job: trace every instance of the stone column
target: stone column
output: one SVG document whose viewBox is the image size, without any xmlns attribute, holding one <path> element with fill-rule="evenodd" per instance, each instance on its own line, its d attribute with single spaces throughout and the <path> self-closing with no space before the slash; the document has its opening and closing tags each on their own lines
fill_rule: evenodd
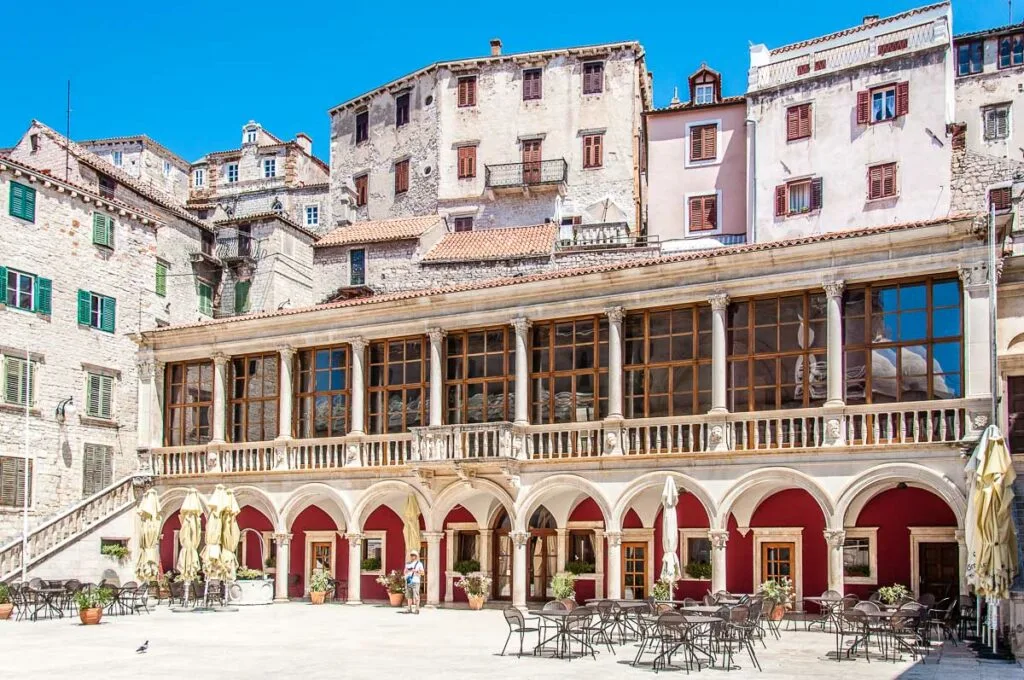
<svg viewBox="0 0 1024 680">
<path fill-rule="evenodd" d="M 518 426 L 525 426 L 529 424 L 529 340 L 528 335 L 531 323 L 527 318 L 518 317 L 511 320 L 515 337 L 514 413 L 514 424 Z"/>
<path fill-rule="evenodd" d="M 729 301 L 728 295 L 724 293 L 711 294 L 708 299 L 713 311 L 712 324 L 712 413 L 724 413 L 728 411 L 726 403 L 727 349 L 727 312 Z"/>
<path fill-rule="evenodd" d="M 828 547 L 828 589 L 845 595 L 843 553 L 843 546 L 846 534 L 844 530 L 833 530 L 827 529 L 823 531 Z"/>
<path fill-rule="evenodd" d="M 289 602 L 288 585 L 288 574 L 290 567 L 290 543 L 292 535 L 288 533 L 275 533 L 274 538 L 276 546 L 275 602 Z"/>
<path fill-rule="evenodd" d="M 491 575 L 491 558 L 492 550 L 493 530 L 480 528 L 479 531 L 478 558 L 481 568 L 481 572 L 487 575 Z"/>
<path fill-rule="evenodd" d="M 360 336 L 349 340 L 351 355 L 351 418 L 349 434 L 356 435 L 364 435 L 365 427 L 364 420 L 365 386 L 365 370 L 364 366 L 367 341 Z"/>
<path fill-rule="evenodd" d="M 165 393 L 164 389 L 166 365 L 160 361 L 154 361 L 154 370 L 153 387 L 150 393 L 151 406 L 150 435 L 150 446 L 155 447 L 163 446 L 164 442 Z"/>
<path fill-rule="evenodd" d="M 514 531 L 510 535 L 513 544 L 512 595 L 514 607 L 525 608 L 526 604 L 526 591 L 527 561 L 526 546 L 530 535 L 523 531 Z"/>
<path fill-rule="evenodd" d="M 593 542 L 594 540 L 595 564 L 596 577 L 595 588 L 595 598 L 604 598 L 605 587 L 604 578 L 605 578 L 604 563 L 604 551 L 605 535 L 603 529 L 594 529 Z"/>
<path fill-rule="evenodd" d="M 444 374 L 442 361 L 443 353 L 443 344 L 446 333 L 442 328 L 430 328 L 428 332 L 430 348 L 429 347 L 430 361 L 429 368 L 430 372 L 429 379 L 429 427 L 440 427 L 443 422 L 444 401 L 443 396 Z"/>
<path fill-rule="evenodd" d="M 823 287 L 826 293 L 827 303 L 827 357 L 826 361 L 827 381 L 827 396 L 826 407 L 840 407 L 844 405 L 844 350 L 842 320 L 842 297 L 845 283 L 841 280 L 823 283 Z"/>
<path fill-rule="evenodd" d="M 568 547 L 567 543 L 568 535 L 568 530 L 565 528 L 556 528 L 556 572 L 564 571 L 567 560 Z"/>
<path fill-rule="evenodd" d="M 440 601 L 440 580 L 442 576 L 442 562 L 440 554 L 440 543 L 444 532 L 424 532 L 423 536 L 427 543 L 427 555 L 426 574 L 427 583 L 426 602 L 427 606 L 437 606 Z"/>
<path fill-rule="evenodd" d="M 958 571 L 959 581 L 959 596 L 962 603 L 968 602 L 969 592 L 967 581 L 967 567 L 969 559 L 969 550 L 966 542 L 964 530 L 956 530 L 954 535 L 958 545 L 958 561 L 959 567 Z"/>
<path fill-rule="evenodd" d="M 138 378 L 138 392 L 137 396 L 138 402 L 137 448 L 141 450 L 152 448 L 152 421 L 162 415 L 153 411 L 153 401 L 152 394 L 155 387 L 155 362 L 150 354 L 143 356 L 139 356 L 137 364 Z"/>
<path fill-rule="evenodd" d="M 607 531 L 605 535 L 608 547 L 607 562 L 607 597 L 610 599 L 620 599 L 622 595 L 621 550 L 622 533 L 619 531 Z"/>
<path fill-rule="evenodd" d="M 623 329 L 624 307 L 618 306 L 606 310 L 609 323 L 608 370 L 608 412 L 605 420 L 623 420 L 623 342 L 622 333 Z"/>
<path fill-rule="evenodd" d="M 358 533 L 348 533 L 346 536 L 348 541 L 349 551 L 348 574 L 348 598 L 347 603 L 351 605 L 357 605 L 361 604 L 361 575 L 362 535 Z"/>
<path fill-rule="evenodd" d="M 293 365 L 295 353 L 295 349 L 289 346 L 281 346 L 279 350 L 280 369 L 279 374 L 279 405 L 278 440 L 292 440 L 293 422 Z"/>
<path fill-rule="evenodd" d="M 449 603 L 454 601 L 454 580 L 448 581 L 447 574 L 454 566 L 455 542 L 455 529 L 445 529 L 446 544 L 445 557 L 441 571 L 441 577 L 445 580 L 446 588 L 444 602 Z"/>
<path fill-rule="evenodd" d="M 726 557 L 726 545 L 728 541 L 729 535 L 727 530 L 709 530 L 708 534 L 712 545 L 712 567 L 711 590 L 713 594 L 726 589 L 727 564 Z"/>
<path fill-rule="evenodd" d="M 226 401 L 227 379 L 227 366 L 229 358 L 220 352 L 213 356 L 214 364 L 212 413 L 212 436 L 211 443 L 224 443 L 226 439 L 226 430 L 227 410 Z"/>
<path fill-rule="evenodd" d="M 963 320 L 964 338 L 964 397 L 969 398 L 991 398 L 991 356 L 993 340 L 990 336 L 988 270 L 987 265 L 983 262 L 960 267 L 959 273 L 963 289 L 964 316 Z M 982 429 L 988 424 L 989 414 L 987 409 L 982 413 L 972 414 L 971 421 L 977 421 L 976 429 Z M 984 425 L 980 422 L 984 418 Z"/>
</svg>

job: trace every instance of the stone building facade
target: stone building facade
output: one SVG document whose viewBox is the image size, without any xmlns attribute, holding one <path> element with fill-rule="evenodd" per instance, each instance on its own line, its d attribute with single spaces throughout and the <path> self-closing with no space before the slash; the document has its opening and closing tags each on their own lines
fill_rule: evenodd
<svg viewBox="0 0 1024 680">
<path fill-rule="evenodd" d="M 135 179 L 164 194 L 181 204 L 187 200 L 189 194 L 190 166 L 187 161 L 146 135 L 97 139 L 77 142 L 81 147 Z"/>
<path fill-rule="evenodd" d="M 346 204 L 348 189 L 356 194 L 355 220 L 438 214 L 459 221 L 459 229 L 506 227 L 542 223 L 548 220 L 589 223 L 624 222 L 635 232 L 639 223 L 641 201 L 639 163 L 643 145 L 641 113 L 649 107 L 651 96 L 642 48 L 636 42 L 503 55 L 500 41 L 492 41 L 492 55 L 473 59 L 435 63 L 331 109 L 332 203 L 336 211 Z"/>
</svg>

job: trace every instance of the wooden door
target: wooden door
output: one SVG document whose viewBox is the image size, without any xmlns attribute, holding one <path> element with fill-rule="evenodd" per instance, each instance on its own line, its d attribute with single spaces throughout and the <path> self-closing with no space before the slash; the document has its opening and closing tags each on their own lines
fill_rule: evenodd
<svg viewBox="0 0 1024 680">
<path fill-rule="evenodd" d="M 919 580 L 918 597 L 927 593 L 931 593 L 939 600 L 948 597 L 954 597 L 958 594 L 959 572 L 959 554 L 957 542 L 928 542 L 919 544 L 918 553 Z"/>
<path fill-rule="evenodd" d="M 522 142 L 523 180 L 525 184 L 539 183 L 541 179 L 542 144 L 541 140 L 527 140 Z"/>
<path fill-rule="evenodd" d="M 508 530 L 495 530 L 493 537 L 492 559 L 493 599 L 508 600 L 512 598 L 512 543 Z"/>
<path fill-rule="evenodd" d="M 647 564 L 647 542 L 624 542 L 621 547 L 622 581 L 622 594 L 625 599 L 645 599 L 648 593 Z"/>
<path fill-rule="evenodd" d="M 795 585 L 796 581 L 795 544 L 791 542 L 783 542 L 779 543 L 761 543 L 761 577 L 762 582 L 769 580 L 780 580 L 785 577 L 789 577 Z"/>
<path fill-rule="evenodd" d="M 319 570 L 325 571 L 329 576 L 333 577 L 332 564 L 332 542 L 314 542 L 311 546 L 311 567 L 310 577 Z"/>
</svg>

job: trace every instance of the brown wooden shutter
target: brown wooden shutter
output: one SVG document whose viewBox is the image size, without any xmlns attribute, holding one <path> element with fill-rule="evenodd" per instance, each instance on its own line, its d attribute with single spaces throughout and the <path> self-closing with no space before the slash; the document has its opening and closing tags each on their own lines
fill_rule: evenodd
<svg viewBox="0 0 1024 680">
<path fill-rule="evenodd" d="M 703 142 L 704 147 L 703 152 L 703 158 L 706 160 L 711 160 L 716 158 L 717 154 L 716 146 L 717 130 L 717 126 L 711 125 L 704 127 Z"/>
<path fill-rule="evenodd" d="M 792 107 L 787 110 L 787 121 L 786 125 L 787 133 L 787 140 L 791 141 L 799 138 L 799 107 Z"/>
<path fill-rule="evenodd" d="M 882 196 L 894 196 L 896 193 L 896 165 L 894 163 L 883 166 L 882 181 Z"/>
<path fill-rule="evenodd" d="M 689 207 L 688 226 L 690 230 L 694 231 L 699 230 L 701 226 L 702 206 L 702 197 L 691 197 L 689 200 Z"/>
<path fill-rule="evenodd" d="M 775 216 L 785 216 L 787 212 L 787 193 L 785 185 L 780 185 L 775 188 Z"/>
<path fill-rule="evenodd" d="M 799 120 L 799 133 L 800 137 L 810 137 L 812 130 L 812 104 L 805 104 L 800 107 Z"/>
<path fill-rule="evenodd" d="M 710 230 L 717 228 L 717 196 L 709 196 L 704 199 L 705 226 Z"/>
<path fill-rule="evenodd" d="M 823 192 L 822 178 L 818 177 L 811 180 L 810 189 L 810 210 L 820 210 L 822 206 Z"/>
<path fill-rule="evenodd" d="M 900 116 L 907 115 L 909 111 L 909 81 L 903 81 L 896 84 L 896 116 Z"/>
<path fill-rule="evenodd" d="M 703 133 L 703 127 L 693 127 L 690 132 L 691 138 L 691 151 L 690 149 L 691 160 L 702 160 L 703 143 L 702 141 Z"/>
<path fill-rule="evenodd" d="M 876 199 L 882 196 L 882 166 L 877 166 L 869 169 L 869 180 L 868 195 L 869 199 Z"/>
<path fill-rule="evenodd" d="M 856 106 L 857 114 L 857 124 L 868 124 L 870 121 L 870 92 L 866 90 L 857 92 L 857 102 Z"/>
</svg>

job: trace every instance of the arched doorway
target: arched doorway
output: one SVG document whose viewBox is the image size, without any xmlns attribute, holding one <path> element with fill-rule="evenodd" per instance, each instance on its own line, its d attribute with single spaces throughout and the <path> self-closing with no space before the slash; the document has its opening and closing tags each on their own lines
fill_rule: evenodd
<svg viewBox="0 0 1024 680">
<path fill-rule="evenodd" d="M 507 512 L 502 510 L 497 517 L 493 526 L 492 555 L 492 598 L 498 600 L 510 600 L 512 596 L 512 571 L 513 549 L 510 535 L 511 527 L 511 521 Z"/>
<path fill-rule="evenodd" d="M 530 518 L 527 552 L 528 557 L 527 570 L 527 600 L 544 600 L 554 597 L 550 582 L 557 569 L 557 535 L 555 518 L 542 504 L 537 509 Z"/>
</svg>

